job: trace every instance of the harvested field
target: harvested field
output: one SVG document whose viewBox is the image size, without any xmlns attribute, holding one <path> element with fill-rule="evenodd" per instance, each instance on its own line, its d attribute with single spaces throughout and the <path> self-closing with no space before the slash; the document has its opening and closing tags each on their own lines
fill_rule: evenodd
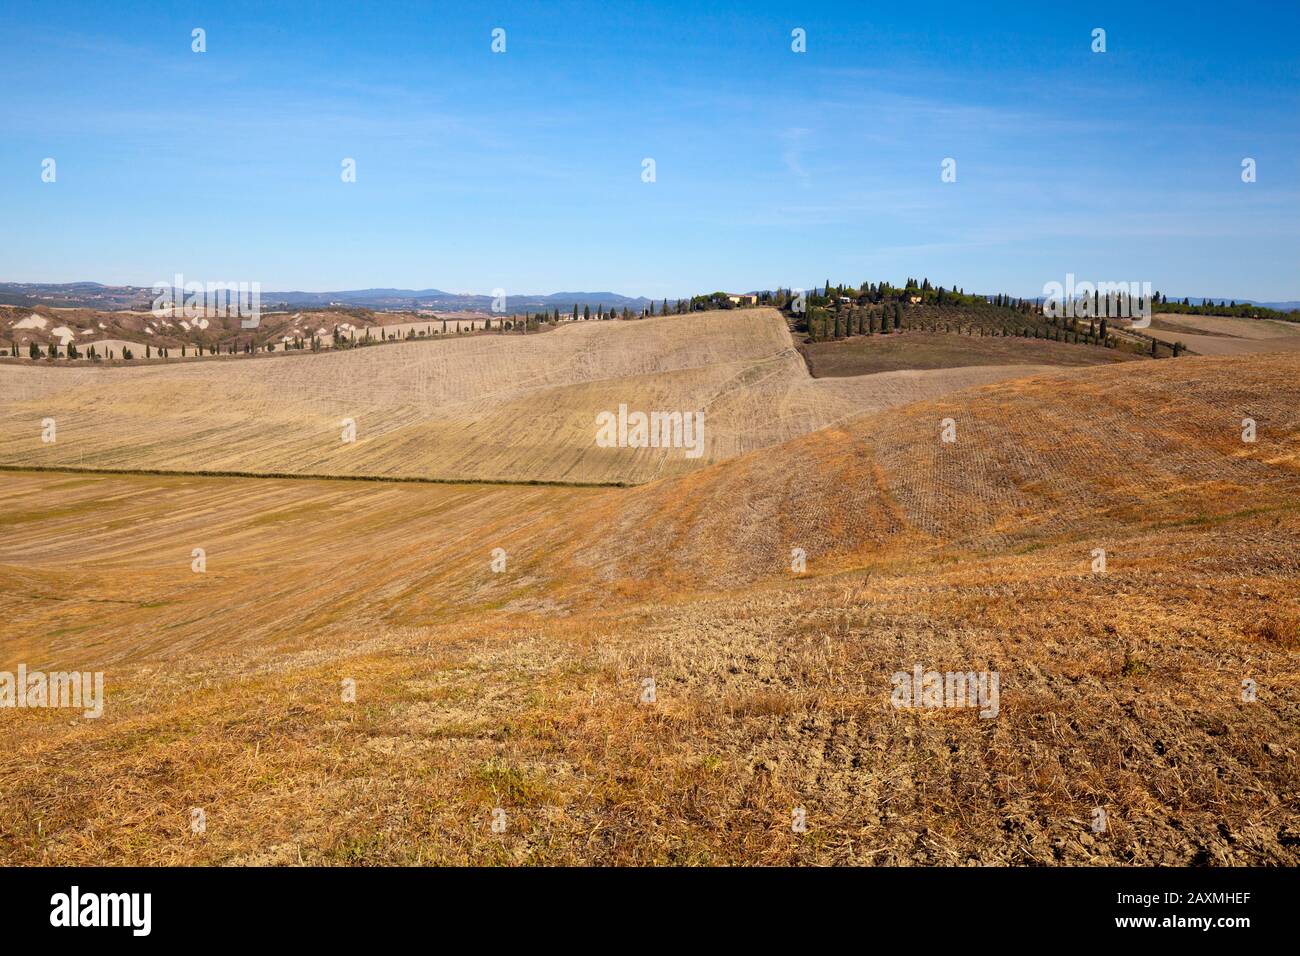
<svg viewBox="0 0 1300 956">
<path fill-rule="evenodd" d="M 1153 316 L 1151 325 L 1144 333 L 1169 344 L 1180 341 L 1191 351 L 1204 356 L 1237 355 L 1296 350 L 1300 348 L 1300 323 L 1218 316 L 1205 316 L 1176 313 L 1158 313 Z"/>
<path fill-rule="evenodd" d="M 7 578 L 0 606 L 6 617 L 0 669 L 22 660 L 36 667 L 86 655 L 83 643 L 91 635 L 95 667 L 145 659 L 184 659 L 196 652 L 230 652 L 325 633 L 353 622 L 400 624 L 438 620 L 457 599 L 509 602 L 519 579 L 544 558 L 539 543 L 554 537 L 554 524 L 589 503 L 595 490 L 463 485 L 425 485 L 206 477 L 77 475 L 15 472 L 0 476 L 0 505 L 9 509 L 0 520 L 0 561 Z M 447 573 L 470 560 L 484 572 L 466 593 L 449 587 Z M 487 573 L 493 546 L 510 547 L 512 576 Z M 193 549 L 206 552 L 206 573 L 191 572 Z M 300 610 L 286 616 L 286 598 Z M 81 616 L 77 607 L 94 608 L 93 616 Z M 59 596 L 64 593 L 79 595 L 74 603 Z"/>
<path fill-rule="evenodd" d="M 0 365 L 0 465 L 192 472 L 418 477 L 458 480 L 636 483 L 686 471 L 778 443 L 848 417 L 1036 371 L 1029 367 L 904 372 L 825 383 L 811 379 L 778 313 L 764 309 L 620 322 L 579 322 L 540 335 L 455 337 L 322 354 L 128 368 L 63 368 Z M 702 456 L 688 459 L 683 448 L 601 448 L 596 445 L 596 415 L 622 405 L 640 411 L 704 412 L 706 423 Z M 57 422 L 57 442 L 41 441 L 41 422 L 48 417 Z M 341 441 L 345 418 L 356 423 L 356 442 Z"/>
<path fill-rule="evenodd" d="M 990 554 L 1088 535 L 1101 538 L 1136 523 L 1212 522 L 1251 509 L 1300 507 L 1300 354 L 1222 359 L 1190 358 L 1064 370 L 965 391 L 850 421 L 668 484 L 632 488 L 609 509 L 600 498 L 586 511 L 590 528 L 582 554 L 607 577 L 671 582 L 675 587 L 706 581 L 741 584 L 785 572 L 791 547 L 804 548 L 811 568 L 824 561 L 832 568 L 919 553 L 936 546 Z M 1257 442 L 1242 442 L 1242 419 L 1256 421 Z M 953 420 L 955 442 L 940 441 L 942 422 Z"/>
<path fill-rule="evenodd" d="M 1153 317 L 1153 324 L 1169 325 L 1197 333 L 1255 340 L 1286 338 L 1300 338 L 1300 323 L 1260 319 L 1253 319 L 1225 316 L 1210 316 L 1176 313 L 1156 313 Z"/>
<path fill-rule="evenodd" d="M 0 755 L 0 856 L 6 863 L 311 863 L 1295 864 L 1300 861 L 1300 355 L 1272 355 L 1060 370 L 857 417 L 782 445 L 636 489 L 573 489 L 15 473 L 0 476 L 0 664 L 106 670 L 107 706 L 97 721 L 49 710 L 0 710 L 9 744 Z M 998 716 L 891 707 L 891 675 L 917 666 L 1000 673 Z M 790 548 L 807 549 L 808 574 L 790 573 Z M 205 808 L 207 834 L 189 833 L 189 808 Z M 1242 415 L 1259 420 L 1258 442 L 1240 441 Z M 957 442 L 939 441 L 939 418 L 957 421 Z M 190 571 L 192 548 L 207 549 L 207 573 Z M 807 810 L 808 833 L 790 832 L 794 807 Z M 506 834 L 488 827 L 496 807 L 510 815 Z M 1105 574 L 1089 568 L 1096 547 L 1108 552 Z M 494 546 L 510 555 L 503 572 L 489 566 Z M 1089 826 L 1099 807 L 1111 822 L 1103 834 Z M 356 703 L 341 698 L 343 679 L 356 681 Z"/>
<path fill-rule="evenodd" d="M 1075 345 L 1041 339 L 909 331 L 853 337 L 845 340 L 808 343 L 800 346 L 813 376 L 819 378 L 854 376 L 906 369 L 937 369 L 982 366 L 1085 366 L 1107 364 L 1135 359 L 1133 354 L 1099 346 Z"/>
</svg>

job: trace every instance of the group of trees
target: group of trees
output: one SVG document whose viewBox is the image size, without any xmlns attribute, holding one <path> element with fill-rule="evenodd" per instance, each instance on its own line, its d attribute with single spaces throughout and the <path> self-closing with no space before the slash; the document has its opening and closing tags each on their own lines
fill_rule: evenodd
<svg viewBox="0 0 1300 956">
<path fill-rule="evenodd" d="M 903 326 L 902 303 L 897 302 L 878 308 L 872 307 L 834 308 L 824 305 L 811 306 L 805 319 L 805 327 L 811 341 L 820 341 L 835 338 L 844 338 L 856 335 L 890 334 L 901 330 Z"/>
<path fill-rule="evenodd" d="M 828 279 L 823 285 L 810 290 L 778 289 L 773 293 L 763 293 L 759 300 L 785 310 L 800 301 L 809 309 L 813 307 L 837 307 L 847 305 L 866 306 L 896 303 L 911 306 L 973 306 L 992 305 L 1028 313 L 1036 309 L 1036 302 L 1002 294 L 991 296 L 968 294 L 955 285 L 950 289 L 932 285 L 927 278 L 920 279 L 908 278 L 901 287 L 885 281 L 876 283 L 864 282 L 856 286 L 844 284 L 834 285 Z"/>
<path fill-rule="evenodd" d="M 1170 302 L 1158 293 L 1152 299 L 1162 312 L 1185 314 L 1223 316 L 1296 322 L 1300 322 L 1300 310 L 1283 311 L 1245 303 L 1239 304 L 1232 300 L 1221 301 L 1217 304 L 1210 300 L 1206 300 L 1194 306 L 1187 297 L 1180 302 Z"/>
<path fill-rule="evenodd" d="M 579 314 L 579 306 L 575 303 L 571 315 L 572 321 L 597 319 L 596 320 L 649 318 L 658 316 L 681 315 L 699 311 L 724 310 L 739 308 L 727 292 L 717 291 L 671 301 L 666 297 L 660 302 L 652 302 L 635 313 L 626 305 L 621 308 L 611 307 L 607 310 L 599 305 L 594 316 L 589 305 L 583 305 Z"/>
<path fill-rule="evenodd" d="M 679 300 L 674 306 L 670 306 L 669 301 L 666 297 L 661 304 L 652 301 L 635 313 L 625 304 L 621 309 L 612 306 L 607 309 L 602 305 L 598 305 L 594 316 L 589 304 L 580 305 L 575 303 L 567 317 L 569 321 L 587 321 L 594 320 L 601 321 L 617 319 L 627 320 L 652 317 L 658 315 L 679 314 L 687 311 L 685 300 Z M 560 313 L 557 307 L 551 315 L 550 321 L 554 324 L 560 323 Z"/>
<path fill-rule="evenodd" d="M 100 352 L 93 343 L 89 345 L 83 350 L 78 348 L 74 342 L 69 342 L 62 353 L 57 344 L 52 342 L 43 349 L 38 342 L 30 341 L 28 345 L 28 358 L 36 361 L 44 357 L 53 360 L 60 358 L 71 360 L 87 359 L 92 361 L 113 360 L 117 357 L 114 348 Z M 7 347 L 0 346 L 0 356 L 7 355 L 14 358 L 19 358 L 19 347 L 16 341 Z M 122 358 L 129 361 L 134 357 L 131 349 L 124 346 Z"/>
<path fill-rule="evenodd" d="M 51 360 L 63 358 L 70 360 L 88 359 L 93 361 L 116 360 L 133 361 L 136 357 L 136 350 L 123 344 L 120 357 L 115 349 L 100 350 L 93 342 L 83 349 L 71 342 L 62 350 L 52 342 L 43 347 L 35 341 L 30 341 L 27 347 L 28 357 L 33 360 L 44 358 Z M 232 343 L 223 346 L 216 344 L 181 344 L 180 357 L 227 354 L 255 351 L 258 347 L 250 343 Z M 155 346 L 145 343 L 143 357 L 147 360 L 158 358 L 164 359 L 172 357 L 172 346 Z M 10 347 L 0 346 L 0 354 L 16 358 L 20 356 L 19 345 L 15 342 Z M 273 350 L 274 345 L 266 345 L 266 350 Z"/>
<path fill-rule="evenodd" d="M 887 282 L 864 282 L 856 287 L 829 283 L 808 291 L 779 289 L 769 295 L 769 302 L 785 310 L 795 327 L 807 333 L 810 342 L 913 330 L 986 336 L 1034 338 L 1081 345 L 1093 345 L 1158 356 L 1162 348 L 1177 357 L 1184 350 L 1180 342 L 1172 346 L 1114 334 L 1107 317 L 1120 311 L 1102 307 L 1099 300 L 1090 301 L 1084 316 L 1047 314 L 1039 302 L 1004 294 L 972 295 L 955 286 L 950 289 L 932 285 L 928 279 L 908 278 L 901 287 Z"/>
</svg>

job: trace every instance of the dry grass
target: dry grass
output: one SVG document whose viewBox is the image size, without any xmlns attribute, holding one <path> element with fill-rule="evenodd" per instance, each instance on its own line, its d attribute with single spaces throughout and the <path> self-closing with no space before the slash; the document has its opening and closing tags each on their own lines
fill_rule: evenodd
<svg viewBox="0 0 1300 956">
<path fill-rule="evenodd" d="M 1043 367 L 1059 366 L 1068 367 L 1107 364 L 1136 359 L 1132 353 L 1096 346 L 1070 344 L 1042 339 L 997 336 L 936 333 L 909 330 L 800 345 L 813 375 L 818 378 L 857 376 L 898 370 L 1027 365 Z"/>
<path fill-rule="evenodd" d="M 8 715 L 12 743 L 0 765 L 7 800 L 0 814 L 1 849 L 7 862 L 266 863 L 1084 863 L 1297 862 L 1295 652 L 1239 627 L 1262 603 L 1293 602 L 1295 568 L 1270 567 L 1240 540 L 1199 530 L 1124 540 L 1105 579 L 1089 578 L 1073 554 L 1060 552 L 831 578 L 678 603 L 527 617 L 493 614 L 422 627 L 359 627 L 315 635 L 310 649 L 190 654 L 183 660 L 109 670 L 110 712 L 94 723 L 34 711 Z M 896 711 L 888 705 L 889 675 L 918 663 L 937 669 L 979 667 L 1001 672 L 1000 717 Z M 1293 544 L 1297 525 L 1256 520 L 1233 530 Z M 1112 829 L 1100 837 L 1088 831 L 1093 806 L 1107 809 Z M 787 824 L 794 806 L 806 808 L 811 832 L 796 837 Z M 187 832 L 189 807 L 208 812 L 207 836 Z M 511 829 L 498 836 L 488 826 L 493 807 L 506 808 Z M 1259 681 L 1260 701 L 1241 703 L 1242 676 Z M 357 680 L 357 704 L 339 701 L 339 679 Z M 656 680 L 657 703 L 638 704 L 641 680 Z M 1223 561 L 1251 564 L 1232 575 L 1205 568 Z"/>
<path fill-rule="evenodd" d="M 736 586 L 785 572 L 794 546 L 804 549 L 813 568 L 835 569 L 939 549 L 991 555 L 1068 539 L 1104 542 L 1134 524 L 1216 522 L 1240 513 L 1292 507 L 1300 491 L 1300 354 L 1261 357 L 1133 363 L 1036 375 L 860 418 L 684 478 L 672 486 L 650 485 L 594 501 L 581 524 L 580 561 L 608 579 L 634 578 L 696 588 L 709 583 Z M 958 439 L 951 445 L 940 441 L 941 422 L 952 418 Z M 1257 421 L 1258 441 L 1242 442 L 1242 419 Z"/>
<path fill-rule="evenodd" d="M 9 863 L 400 863 L 1294 864 L 1300 861 L 1298 628 L 1300 356 L 1126 364 L 1013 382 L 881 413 L 672 480 L 634 489 L 459 487 L 243 479 L 11 474 L 0 477 L 0 627 L 4 664 L 106 670 L 109 705 L 98 722 L 57 711 L 0 711 L 8 745 L 0 756 L 0 858 Z M 1000 716 L 891 707 L 890 674 L 913 667 L 999 672 Z M 791 545 L 808 549 L 810 574 L 796 578 L 786 570 Z M 957 418 L 958 444 L 939 444 L 937 419 Z M 1256 445 L 1239 441 L 1243 412 L 1261 422 Z M 208 574 L 189 572 L 191 548 L 208 548 Z M 189 808 L 206 809 L 207 834 L 189 833 Z M 1089 573 L 1092 548 L 1107 548 L 1107 574 Z M 791 833 L 792 808 L 807 809 L 808 833 Z M 511 555 L 502 575 L 487 565 L 494 546 Z M 1108 811 L 1108 832 L 1090 831 L 1094 807 Z M 357 680 L 357 703 L 340 700 L 342 678 Z M 655 679 L 656 703 L 639 703 L 644 678 Z M 504 835 L 489 827 L 496 806 L 509 815 Z M 1245 678 L 1258 683 L 1258 700 L 1242 701 Z"/>
<path fill-rule="evenodd" d="M 1166 343 L 1181 342 L 1194 353 L 1210 356 L 1241 355 L 1300 350 L 1300 324 L 1280 321 L 1219 316 L 1206 316 L 1176 313 L 1157 313 L 1153 317 L 1151 326 L 1143 332 Z"/>
<path fill-rule="evenodd" d="M 677 474 L 793 438 L 849 416 L 1035 371 L 994 368 L 902 373 L 826 383 L 811 379 L 778 313 L 759 309 L 624 322 L 580 322 L 533 336 L 476 336 L 277 359 L 215 361 L 136 368 L 80 368 L 0 366 L 0 465 L 192 472 L 419 477 L 460 480 L 532 480 L 627 483 Z M 596 414 L 623 404 L 641 411 L 703 411 L 706 423 L 704 455 L 693 461 L 680 449 L 609 449 L 596 447 Z M 58 423 L 58 441 L 41 442 L 41 421 L 50 416 Z M 356 443 L 340 441 L 344 418 L 356 422 Z"/>
</svg>

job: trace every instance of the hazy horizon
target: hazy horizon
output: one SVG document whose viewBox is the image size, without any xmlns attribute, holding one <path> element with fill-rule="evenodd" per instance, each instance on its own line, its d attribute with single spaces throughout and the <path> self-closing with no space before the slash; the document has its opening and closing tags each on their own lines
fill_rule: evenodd
<svg viewBox="0 0 1300 956">
<path fill-rule="evenodd" d="M 629 292 L 611 288 L 561 289 L 545 291 L 535 289 L 509 293 L 509 298 L 547 298 L 562 295 L 594 296 L 607 295 L 631 299 L 643 298 L 658 301 L 664 298 L 674 301 L 717 292 L 740 294 L 773 291 L 779 287 L 775 285 L 741 287 L 700 289 L 678 295 L 650 296 L 642 292 Z M 434 291 L 454 296 L 492 298 L 493 291 L 460 290 L 437 283 L 406 287 L 390 285 L 378 285 L 354 288 L 332 287 L 315 289 L 303 288 L 269 288 L 262 291 L 261 295 L 290 294 L 297 293 L 319 295 L 331 293 L 350 294 L 371 291 L 426 293 Z M 1231 301 L 1266 305 L 1300 303 L 1300 295 L 1293 299 L 1263 299 L 1257 296 L 1209 295 L 1191 295 L 1154 288 L 1168 299 L 1179 301 L 1186 298 L 1195 303 L 1199 301 Z M 51 280 L 12 280 L 0 278 L 0 285 L 72 285 L 89 283 L 107 287 L 151 288 L 155 283 L 135 282 L 108 283 L 93 279 Z M 952 284 L 937 280 L 932 276 L 918 275 L 906 277 L 880 277 L 885 281 L 901 285 L 907 278 L 928 279 L 935 285 L 951 288 Z M 975 288 L 965 288 L 965 292 L 977 295 L 995 295 L 1006 290 Z M 1041 290 L 1035 294 L 1019 296 L 1027 300 L 1042 299 L 1044 295 Z M 823 281 L 794 287 L 808 289 L 821 288 Z M 832 285 L 837 280 L 831 276 Z M 790 288 L 784 284 L 779 288 Z"/>
</svg>

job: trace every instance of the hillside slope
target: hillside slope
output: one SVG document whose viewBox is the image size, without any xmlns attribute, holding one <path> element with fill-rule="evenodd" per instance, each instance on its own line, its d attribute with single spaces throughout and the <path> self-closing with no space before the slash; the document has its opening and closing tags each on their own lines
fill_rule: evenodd
<svg viewBox="0 0 1300 956">
<path fill-rule="evenodd" d="M 940 545 L 992 553 L 1087 533 L 1103 548 L 1107 534 L 1138 526 L 1201 520 L 1241 511 L 1300 505 L 1300 354 L 1279 354 L 1244 358 L 1202 358 L 1065 370 L 972 389 L 850 420 L 782 445 L 669 482 L 646 485 L 590 510 L 586 534 L 574 552 L 605 576 L 736 584 L 789 571 L 791 548 L 804 548 L 810 567 L 915 552 Z M 1242 441 L 1244 418 L 1256 421 L 1256 442 Z M 941 441 L 943 420 L 953 419 L 956 442 Z"/>
<path fill-rule="evenodd" d="M 893 406 L 977 384 L 1033 373 L 1036 365 L 906 372 L 822 382 L 811 379 L 778 312 L 763 309 L 666 317 L 641 321 L 574 323 L 534 336 L 483 336 L 399 344 L 334 353 L 131 368 L 62 368 L 0 365 L 0 465 L 315 475 L 357 475 L 479 480 L 633 483 L 682 472 L 795 437 L 854 414 Z M 705 418 L 703 455 L 690 459 L 682 448 L 603 448 L 596 446 L 596 416 L 625 404 L 632 411 L 702 412 Z M 40 422 L 54 417 L 58 441 L 42 443 Z M 345 418 L 356 423 L 356 442 L 341 441 Z"/>
<path fill-rule="evenodd" d="M 7 863 L 223 864 L 638 863 L 1293 865 L 1300 859 L 1300 478 L 1300 355 L 1183 360 L 1059 372 L 859 417 L 781 445 L 638 488 L 585 489 L 119 475 L 13 474 L 0 478 L 0 664 L 105 670 L 106 704 L 99 720 L 38 708 L 4 713 L 8 745 L 0 755 L 0 859 Z M 1000 675 L 997 715 L 893 707 L 891 676 L 918 667 Z M 189 831 L 190 808 L 203 807 L 211 823 L 202 840 Z M 789 574 L 789 547 L 808 550 L 808 575 Z M 956 420 L 956 444 L 938 442 L 939 418 Z M 1258 420 L 1258 442 L 1240 441 L 1241 416 Z M 806 811 L 808 833 L 791 833 L 792 808 Z M 488 828 L 496 807 L 510 816 L 505 835 Z M 206 549 L 206 572 L 191 571 L 192 548 Z M 1108 552 L 1105 574 L 1089 568 L 1096 547 Z"/>
</svg>

